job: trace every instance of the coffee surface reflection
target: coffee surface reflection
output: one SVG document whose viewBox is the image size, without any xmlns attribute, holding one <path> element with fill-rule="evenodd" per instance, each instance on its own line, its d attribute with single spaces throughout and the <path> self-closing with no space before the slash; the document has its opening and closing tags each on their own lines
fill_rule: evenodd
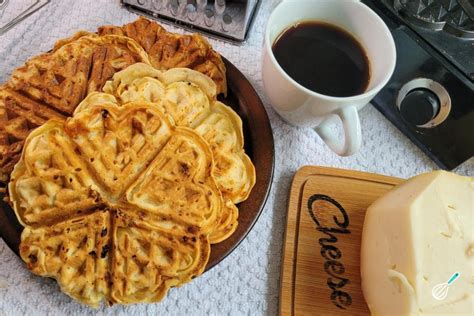
<svg viewBox="0 0 474 316">
<path fill-rule="evenodd" d="M 354 96 L 365 92 L 369 84 L 370 78 L 370 64 L 364 48 L 354 37 L 342 28 L 323 22 L 312 21 L 299 23 L 282 32 L 273 45 L 272 49 L 277 62 L 290 77 L 303 86 L 315 92 L 329 96 L 342 97 Z"/>
</svg>

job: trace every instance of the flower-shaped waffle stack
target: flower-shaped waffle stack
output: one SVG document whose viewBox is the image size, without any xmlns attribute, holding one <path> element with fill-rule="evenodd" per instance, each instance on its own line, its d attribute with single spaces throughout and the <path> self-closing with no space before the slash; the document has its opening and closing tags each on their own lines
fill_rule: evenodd
<svg viewBox="0 0 474 316">
<path fill-rule="evenodd" d="M 21 159 L 13 171 L 9 189 L 17 217 L 25 227 L 21 238 L 20 253 L 30 270 L 39 275 L 56 278 L 63 292 L 84 303 L 97 307 L 104 298 L 109 304 L 118 303 L 155 302 L 161 300 L 170 287 L 178 286 L 203 272 L 210 254 L 210 244 L 228 236 L 228 226 L 223 225 L 226 207 L 213 175 L 215 171 L 213 155 L 208 143 L 192 129 L 176 126 L 154 105 L 142 102 L 131 102 L 120 105 L 108 101 L 90 106 L 80 104 L 73 117 L 64 122 L 50 120 L 30 134 L 26 140 Z"/>
<path fill-rule="evenodd" d="M 214 158 L 215 164 L 213 175 L 224 198 L 225 205 L 221 235 L 213 234 L 210 239 L 215 243 L 225 239 L 233 233 L 237 226 L 238 209 L 234 205 L 247 199 L 255 183 L 256 178 L 254 166 L 249 158 L 245 153 L 243 148 L 244 142 L 241 118 L 229 107 L 217 100 L 216 85 L 210 78 L 196 71 L 186 68 L 175 68 L 162 72 L 144 63 L 136 63 L 115 74 L 112 80 L 107 82 L 104 87 L 104 93 L 92 93 L 78 106 L 77 111 L 103 104 L 126 104 L 130 102 L 147 102 L 157 108 L 178 126 L 184 126 L 192 129 L 205 139 L 210 146 Z"/>
</svg>

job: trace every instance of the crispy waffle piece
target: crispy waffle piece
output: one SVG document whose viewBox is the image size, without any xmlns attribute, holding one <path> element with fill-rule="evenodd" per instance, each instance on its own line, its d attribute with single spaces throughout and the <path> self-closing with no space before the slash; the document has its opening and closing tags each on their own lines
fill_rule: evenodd
<svg viewBox="0 0 474 316">
<path fill-rule="evenodd" d="M 111 102 L 112 98 L 104 98 L 104 104 L 83 108 L 65 122 L 50 121 L 37 129 L 27 137 L 20 161 L 15 167 L 9 187 L 14 209 L 18 218 L 25 227 L 20 247 L 21 256 L 33 273 L 56 278 L 64 292 L 83 303 L 96 307 L 103 298 L 110 303 L 122 303 L 155 302 L 161 300 L 171 286 L 179 286 L 202 273 L 208 261 L 212 236 L 223 236 L 228 233 L 228 214 L 223 215 L 223 198 L 212 176 L 214 164 L 208 144 L 195 132 L 187 128 L 174 126 L 155 106 L 137 102 L 120 106 Z M 96 165 L 91 158 L 102 162 Z M 114 175 L 121 176 L 114 181 Z M 95 149 L 95 157 L 90 155 Z M 107 236 L 112 231 L 111 239 Z"/>
<path fill-rule="evenodd" d="M 212 168 L 206 167 L 212 165 L 212 154 L 207 144 L 192 131 L 184 128 L 179 128 L 156 157 L 148 169 L 140 177 L 135 184 L 131 186 L 127 192 L 127 200 L 131 203 L 150 212 L 182 225 L 191 225 L 199 227 L 202 233 L 210 234 L 214 230 L 220 218 L 222 205 L 218 188 L 211 174 Z"/>
<path fill-rule="evenodd" d="M 28 98 L 7 87 L 4 86 L 0 88 L 0 190 L 3 183 L 8 182 L 8 176 L 12 171 L 14 166 L 20 158 L 22 148 L 25 140 L 31 130 L 43 124 L 50 119 L 63 119 L 62 115 L 44 106 L 39 103 Z"/>
<path fill-rule="evenodd" d="M 131 212 L 119 211 L 114 220 L 114 245 L 112 273 L 113 285 L 111 292 L 111 302 L 125 304 L 137 302 L 156 302 L 161 300 L 166 294 L 169 288 L 188 282 L 195 276 L 200 275 L 204 270 L 210 255 L 210 248 L 208 239 L 205 234 L 196 233 L 192 226 L 180 226 L 173 223 L 166 225 L 162 220 L 158 221 L 137 216 L 138 211 Z"/>
<path fill-rule="evenodd" d="M 65 115 L 71 115 L 76 107 L 88 93 L 99 90 L 104 82 L 110 78 L 114 73 L 136 62 L 143 62 L 148 63 L 148 56 L 136 42 L 127 37 L 110 35 L 100 37 L 94 34 L 78 37 L 74 37 L 70 40 L 63 40 L 50 52 L 34 57 L 23 66 L 14 71 L 7 86 Z"/>
<path fill-rule="evenodd" d="M 193 129 L 205 139 L 210 145 L 216 164 L 214 176 L 224 197 L 231 200 L 235 204 L 246 200 L 256 180 L 254 165 L 245 153 L 243 147 L 244 143 L 241 119 L 231 108 L 216 100 L 216 86 L 209 78 L 195 71 L 184 68 L 177 68 L 162 72 L 146 64 L 137 63 L 114 75 L 113 79 L 105 84 L 104 92 L 113 95 L 122 103 L 137 101 L 151 102 L 170 117 L 179 126 L 185 126 Z M 93 106 L 96 101 L 99 105 L 102 99 L 106 99 L 112 96 L 103 95 L 90 95 L 79 107 Z"/>
<path fill-rule="evenodd" d="M 156 155 L 172 135 L 171 125 L 160 112 L 148 106 L 140 106 L 140 104 L 133 104 L 120 108 L 115 105 L 101 106 L 92 108 L 86 111 L 79 111 L 66 123 L 66 131 L 79 148 L 82 157 L 88 161 L 91 172 L 102 189 L 102 194 L 107 196 L 108 201 L 117 201 L 137 177 L 145 170 Z"/>
<path fill-rule="evenodd" d="M 90 67 L 92 61 L 93 49 L 89 42 L 82 40 L 64 46 L 60 49 L 56 51 L 39 55 L 29 60 L 21 67 L 14 71 L 8 85 L 12 89 L 64 115 L 70 115 L 87 93 L 87 85 Z"/>
<path fill-rule="evenodd" d="M 61 290 L 76 300 L 94 307 L 98 307 L 101 301 L 108 296 L 110 289 L 110 275 L 109 271 L 111 242 L 110 237 L 112 231 L 109 210 L 98 209 L 92 214 L 74 218 L 48 226 L 44 226 L 36 228 L 25 227 L 21 236 L 20 255 L 32 272 L 43 277 L 51 277 L 57 280 Z"/>
<path fill-rule="evenodd" d="M 53 223 L 87 212 L 97 207 L 101 202 L 96 192 L 92 189 L 94 185 L 91 178 L 86 171 L 86 166 L 75 153 L 75 147 L 62 128 L 63 122 L 51 120 L 31 133 L 26 142 L 22 158 L 13 171 L 9 188 L 10 196 L 21 225 L 35 226 Z"/>
<path fill-rule="evenodd" d="M 56 43 L 54 48 L 53 53 L 72 43 L 87 42 L 93 49 L 88 81 L 87 84 L 87 94 L 96 91 L 100 91 L 104 84 L 108 80 L 117 72 L 137 62 L 150 63 L 148 56 L 141 46 L 140 46 L 132 39 L 128 37 L 113 35 L 97 36 L 93 34 L 85 32 L 79 32 L 70 38 L 61 40 Z"/>
<path fill-rule="evenodd" d="M 214 51 L 208 41 L 200 35 L 196 33 L 189 35 L 182 35 L 169 32 L 157 23 L 141 17 L 137 20 L 121 27 L 113 26 L 103 26 L 98 29 L 98 35 L 113 34 L 124 35 L 134 39 L 143 47 L 150 57 L 151 64 L 158 69 L 163 70 L 179 67 L 185 67 L 193 69 L 206 75 L 212 79 L 217 85 L 217 93 L 227 94 L 226 70 L 225 66 L 220 55 Z"/>
</svg>

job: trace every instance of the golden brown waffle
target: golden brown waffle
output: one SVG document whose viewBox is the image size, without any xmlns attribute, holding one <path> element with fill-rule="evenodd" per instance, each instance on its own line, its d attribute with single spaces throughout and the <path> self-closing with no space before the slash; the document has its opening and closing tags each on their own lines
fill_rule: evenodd
<svg viewBox="0 0 474 316">
<path fill-rule="evenodd" d="M 182 229 L 183 227 L 164 226 L 162 221 L 151 220 L 147 217 L 136 216 L 137 212 L 120 211 L 114 219 L 114 227 L 113 236 L 114 242 L 112 276 L 113 284 L 110 297 L 110 302 L 125 304 L 139 302 L 156 302 L 161 300 L 166 294 L 169 288 L 182 285 L 203 272 L 207 263 L 210 253 L 209 239 L 205 235 L 197 233 L 191 229 Z"/>
<path fill-rule="evenodd" d="M 151 64 L 156 68 L 161 70 L 165 70 L 177 67 L 185 67 L 193 69 L 202 73 L 213 79 L 217 86 L 217 93 L 227 94 L 226 69 L 221 57 L 218 53 L 214 51 L 206 39 L 197 33 L 190 35 L 182 35 L 168 32 L 160 25 L 145 18 L 141 17 L 137 20 L 121 27 L 113 26 L 103 26 L 98 29 L 99 35 L 110 34 L 124 35 L 134 39 L 143 47 L 150 57 Z"/>
<path fill-rule="evenodd" d="M 256 180 L 254 165 L 243 150 L 243 141 L 242 123 L 239 116 L 229 107 L 220 102 L 216 101 L 216 87 L 213 81 L 206 76 L 198 72 L 183 68 L 177 68 L 162 72 L 146 64 L 137 63 L 118 73 L 104 87 L 105 93 L 92 93 L 78 106 L 77 111 L 103 104 L 125 104 L 138 101 L 151 103 L 170 118 L 177 126 L 185 126 L 193 129 L 205 139 L 210 146 L 216 164 L 213 175 L 224 198 L 225 207 L 223 211 L 221 226 L 217 233 L 210 236 L 211 243 L 215 243 L 225 239 L 233 233 L 237 227 L 238 210 L 235 204 L 246 200 Z"/>
<path fill-rule="evenodd" d="M 93 109 L 77 112 L 67 123 L 66 130 L 70 137 L 80 149 L 81 155 L 88 163 L 90 171 L 101 188 L 101 194 L 107 197 L 108 201 L 116 201 L 122 196 L 124 192 L 148 166 L 172 135 L 172 126 L 146 107 L 140 107 L 139 103 L 135 107 L 129 106 L 122 108 L 111 105 L 105 106 L 101 105 Z"/>
<path fill-rule="evenodd" d="M 51 225 L 35 228 L 26 226 L 22 234 L 22 242 L 20 246 L 20 255 L 32 272 L 41 276 L 55 278 L 63 291 L 73 298 L 89 305 L 97 307 L 102 300 L 108 297 L 112 281 L 109 269 L 110 265 L 111 235 L 111 222 L 109 210 L 97 209 L 91 214 L 78 217 Z"/>
<path fill-rule="evenodd" d="M 92 55 L 87 86 L 87 94 L 96 91 L 100 91 L 106 81 L 110 79 L 115 73 L 137 62 L 142 62 L 149 63 L 148 56 L 141 46 L 138 45 L 135 41 L 128 37 L 123 36 L 111 35 L 98 36 L 87 32 L 79 32 L 69 39 L 64 39 L 57 42 L 54 47 L 53 52 L 59 51 L 69 44 L 72 43 L 78 44 L 84 41 L 92 48 Z"/>
<path fill-rule="evenodd" d="M 89 92 L 96 91 L 117 71 L 121 70 L 134 63 L 141 61 L 148 62 L 148 56 L 136 42 L 127 37 L 111 35 L 100 37 L 94 34 L 85 35 L 83 32 L 69 40 L 61 40 L 51 52 L 34 57 L 23 66 L 14 71 L 7 86 L 65 115 L 71 115 L 76 107 Z"/>
<path fill-rule="evenodd" d="M 102 298 L 111 303 L 155 302 L 161 300 L 170 287 L 182 285 L 203 272 L 209 257 L 211 236 L 224 236 L 229 228 L 221 224 L 229 221 L 229 214 L 223 214 L 224 202 L 213 176 L 214 163 L 209 145 L 193 130 L 183 127 L 176 127 L 153 105 L 133 101 L 119 107 L 108 100 L 104 104 L 91 107 L 79 106 L 77 112 L 65 122 L 50 121 L 38 128 L 27 137 L 20 161 L 13 170 L 9 187 L 15 213 L 25 227 L 21 240 L 20 251 L 23 259 L 34 273 L 55 278 L 65 293 L 84 303 L 97 307 Z"/>
<path fill-rule="evenodd" d="M 140 177 L 127 191 L 126 196 L 129 202 L 156 215 L 163 216 L 169 221 L 181 224 L 190 224 L 194 226 L 200 226 L 203 233 L 212 233 L 217 223 L 220 219 L 222 204 L 219 191 L 212 175 L 213 168 L 209 168 L 209 164 L 213 164 L 212 155 L 207 144 L 191 130 L 179 128 L 168 141 L 146 171 Z"/>
<path fill-rule="evenodd" d="M 35 101 L 30 99 L 11 89 L 4 86 L 0 88 L 0 191 L 6 185 L 9 175 L 20 158 L 22 147 L 25 140 L 31 130 L 43 124 L 50 119 L 63 119 L 63 115 L 52 110 Z"/>
<path fill-rule="evenodd" d="M 135 41 L 127 37 L 111 35 L 101 36 L 85 32 L 79 32 L 71 38 L 59 41 L 52 51 L 32 58 L 23 66 L 14 71 L 10 80 L 5 86 L 0 88 L 0 188 L 5 186 L 14 165 L 18 160 L 24 140 L 33 129 L 41 125 L 51 118 L 61 119 L 72 114 L 76 107 L 89 92 L 100 90 L 105 82 L 111 78 L 114 73 L 136 62 L 143 62 L 148 63 L 148 57 L 146 53 Z"/>
<path fill-rule="evenodd" d="M 244 143 L 241 119 L 231 108 L 216 100 L 216 87 L 212 80 L 198 72 L 184 68 L 176 68 L 163 72 L 145 64 L 137 63 L 115 74 L 112 79 L 104 87 L 104 91 L 108 94 L 96 94 L 90 95 L 81 103 L 80 108 L 90 107 L 107 101 L 112 102 L 114 94 L 119 103 L 125 104 L 129 102 L 140 101 L 150 102 L 169 116 L 176 125 L 192 128 L 208 142 L 211 148 L 216 164 L 214 176 L 224 197 L 229 199 L 235 204 L 244 201 L 248 196 L 255 183 L 255 170 L 251 161 L 244 151 L 243 147 Z"/>
<path fill-rule="evenodd" d="M 22 201 L 15 206 L 21 224 L 27 226 L 34 226 L 57 222 L 86 212 L 97 207 L 101 203 L 98 195 L 91 187 L 94 183 L 86 170 L 87 166 L 83 162 L 75 153 L 76 148 L 63 129 L 63 122 L 51 120 L 31 133 L 27 139 L 22 159 L 17 164 L 12 175 L 12 181 L 15 181 L 15 189 L 10 191 L 10 196 L 13 202 Z M 18 173 L 22 177 L 17 177 Z"/>
</svg>

